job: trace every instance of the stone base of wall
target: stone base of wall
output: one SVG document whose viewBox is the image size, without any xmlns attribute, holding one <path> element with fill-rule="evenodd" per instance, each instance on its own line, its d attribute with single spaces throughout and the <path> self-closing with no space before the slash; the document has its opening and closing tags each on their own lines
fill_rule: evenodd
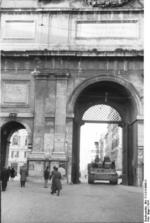
<svg viewBox="0 0 150 223">
<path fill-rule="evenodd" d="M 53 152 L 51 156 L 51 158 L 55 160 L 55 159 L 58 160 L 67 160 L 66 154 L 63 152 Z"/>
<path fill-rule="evenodd" d="M 39 152 L 37 151 L 33 152 L 28 156 L 27 167 L 28 165 L 28 176 L 30 180 L 34 180 L 37 182 L 41 182 L 43 178 L 44 169 L 48 166 L 50 167 L 50 171 L 52 171 L 54 166 L 60 167 L 60 166 L 64 168 L 65 176 L 61 176 L 65 179 L 65 178 L 68 179 L 68 161 L 66 156 L 64 152 L 55 152 L 48 156 L 43 152 Z"/>
</svg>

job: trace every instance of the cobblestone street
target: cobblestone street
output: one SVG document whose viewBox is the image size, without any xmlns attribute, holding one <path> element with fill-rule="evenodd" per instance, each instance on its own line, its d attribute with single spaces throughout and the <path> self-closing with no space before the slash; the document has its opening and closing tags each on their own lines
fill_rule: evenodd
<svg viewBox="0 0 150 223">
<path fill-rule="evenodd" d="M 50 194 L 50 188 L 44 188 L 42 183 L 38 183 L 28 182 L 25 188 L 21 188 L 18 181 L 8 182 L 7 192 L 2 192 L 2 223 L 58 223 L 97 222 L 101 222 L 130 223 L 143 223 L 143 199 L 142 188 L 119 185 L 115 186 L 106 184 L 98 184 L 90 185 L 86 184 L 70 185 L 64 184 L 62 192 L 60 197 Z"/>
</svg>

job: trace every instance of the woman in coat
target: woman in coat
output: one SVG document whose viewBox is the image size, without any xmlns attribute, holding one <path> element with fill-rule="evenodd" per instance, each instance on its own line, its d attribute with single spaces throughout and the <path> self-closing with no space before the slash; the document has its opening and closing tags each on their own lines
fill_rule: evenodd
<svg viewBox="0 0 150 223">
<path fill-rule="evenodd" d="M 27 171 L 26 166 L 22 166 L 20 169 L 20 179 L 21 187 L 25 187 L 25 185 L 27 177 Z"/>
<path fill-rule="evenodd" d="M 52 177 L 51 175 L 52 179 L 51 194 L 53 194 L 57 192 L 57 196 L 61 195 L 60 194 L 60 190 L 62 189 L 61 178 L 61 173 L 59 172 L 57 167 L 54 167 L 54 170 L 52 172 Z"/>
<path fill-rule="evenodd" d="M 47 168 L 44 170 L 44 187 L 47 188 L 48 186 L 48 180 L 50 176 L 50 174 L 49 167 L 45 167 Z"/>
</svg>

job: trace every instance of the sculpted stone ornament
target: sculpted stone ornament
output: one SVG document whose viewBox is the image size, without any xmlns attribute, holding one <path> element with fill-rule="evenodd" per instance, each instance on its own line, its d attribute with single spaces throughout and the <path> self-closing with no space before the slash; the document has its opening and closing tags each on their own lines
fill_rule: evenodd
<svg viewBox="0 0 150 223">
<path fill-rule="evenodd" d="M 86 2 L 88 5 L 92 5 L 94 7 L 100 7 L 104 8 L 111 7 L 120 7 L 134 0 L 86 0 Z"/>
</svg>

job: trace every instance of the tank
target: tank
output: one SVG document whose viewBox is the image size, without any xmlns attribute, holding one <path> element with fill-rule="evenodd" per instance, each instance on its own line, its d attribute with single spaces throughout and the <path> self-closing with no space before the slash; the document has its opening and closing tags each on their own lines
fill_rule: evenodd
<svg viewBox="0 0 150 223">
<path fill-rule="evenodd" d="M 118 175 L 115 168 L 115 161 L 111 162 L 109 157 L 105 157 L 103 162 L 98 161 L 97 163 L 96 161 L 88 164 L 88 183 L 91 184 L 95 182 L 93 181 L 109 181 L 110 184 L 117 184 L 118 182 Z"/>
</svg>

